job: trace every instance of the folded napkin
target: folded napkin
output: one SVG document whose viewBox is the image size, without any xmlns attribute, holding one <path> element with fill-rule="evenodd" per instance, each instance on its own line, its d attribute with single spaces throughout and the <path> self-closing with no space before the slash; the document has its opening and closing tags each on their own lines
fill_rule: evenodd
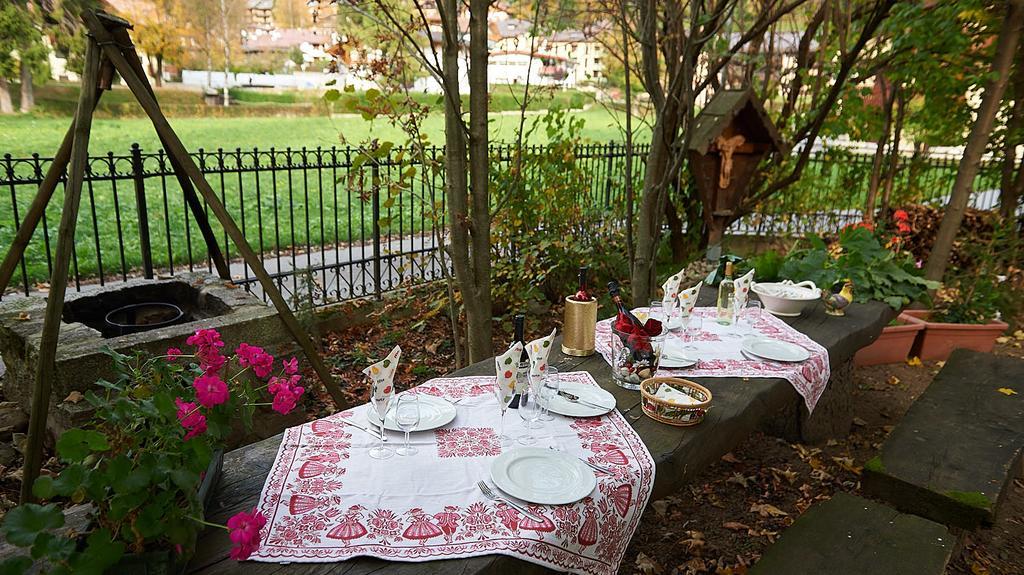
<svg viewBox="0 0 1024 575">
<path fill-rule="evenodd" d="M 664 291 L 662 303 L 664 312 L 668 318 L 674 310 L 675 306 L 678 305 L 679 288 L 685 272 L 685 267 L 677 273 L 669 277 L 662 286 Z"/>
<path fill-rule="evenodd" d="M 527 346 L 527 352 L 530 359 L 531 367 L 531 375 L 542 375 L 547 371 L 548 363 L 548 356 L 552 348 L 552 343 L 556 333 L 556 329 L 553 329 L 550 335 L 531 341 Z"/>
<path fill-rule="evenodd" d="M 751 285 L 756 270 L 752 269 L 734 281 L 735 295 L 735 305 L 737 309 L 744 307 L 747 301 Z"/>
<path fill-rule="evenodd" d="M 385 359 L 371 365 L 363 370 L 363 373 L 371 379 L 372 383 L 372 397 L 374 401 L 380 401 L 386 398 L 389 399 L 394 394 L 393 383 L 394 375 L 401 356 L 401 347 L 396 345 Z"/>
<path fill-rule="evenodd" d="M 655 392 L 654 396 L 658 398 L 674 404 L 683 405 L 694 405 L 701 402 L 687 394 L 682 392 L 670 385 L 662 383 Z"/>
<path fill-rule="evenodd" d="M 518 362 L 523 350 L 522 343 L 517 342 L 503 354 L 495 357 L 495 362 L 497 382 L 498 387 L 502 392 L 503 396 L 511 397 L 515 391 L 516 387 Z"/>
<path fill-rule="evenodd" d="M 700 290 L 703 284 L 703 280 L 691 288 L 680 291 L 678 298 L 682 315 L 687 316 L 690 314 L 697 301 Z"/>
</svg>

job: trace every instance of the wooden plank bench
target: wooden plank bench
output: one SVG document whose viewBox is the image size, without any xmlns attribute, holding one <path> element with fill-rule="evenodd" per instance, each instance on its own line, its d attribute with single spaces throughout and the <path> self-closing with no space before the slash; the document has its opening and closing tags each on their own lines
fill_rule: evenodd
<svg viewBox="0 0 1024 575">
<path fill-rule="evenodd" d="M 942 523 L 969 529 L 993 522 L 999 501 L 1014 477 L 1021 476 L 1021 454 L 1024 449 L 1024 360 L 965 350 L 956 350 L 928 388 L 916 401 L 883 445 L 880 455 L 865 464 L 864 491 L 898 508 Z M 1017 395 L 999 393 L 1000 388 L 1013 388 Z"/>
<path fill-rule="evenodd" d="M 815 575 L 827 573 L 831 575 L 865 575 L 874 573 L 888 575 L 943 575 L 955 545 L 955 538 L 945 526 L 914 515 L 903 514 L 885 505 L 844 493 L 838 493 L 828 501 L 815 505 L 790 526 L 751 569 L 750 575 Z"/>
<path fill-rule="evenodd" d="M 801 398 L 787 381 L 780 379 L 703 378 L 699 380 L 714 392 L 714 406 L 701 425 L 691 428 L 676 428 L 658 423 L 642 415 L 638 393 L 617 387 L 612 381 L 610 368 L 598 354 L 583 359 L 561 355 L 557 344 L 548 362 L 564 371 L 588 371 L 596 381 L 616 397 L 618 409 L 628 418 L 657 462 L 653 498 L 671 495 L 712 462 L 735 447 L 753 431 L 784 418 L 788 432 L 810 432 L 819 440 L 830 434 L 847 434 L 852 418 L 848 393 L 852 387 L 850 374 L 854 352 L 876 339 L 893 315 L 891 309 L 882 303 L 849 306 L 845 317 L 826 316 L 820 306 L 812 312 L 787 322 L 828 349 L 834 378 L 844 383 L 824 393 L 813 416 L 808 418 Z M 337 563 L 237 563 L 227 558 L 231 545 L 224 530 L 210 528 L 201 535 L 197 552 L 190 566 L 192 573 L 244 572 L 248 575 L 296 573 L 329 573 L 364 574 L 383 571 L 399 574 L 459 573 L 465 575 L 492 573 L 550 573 L 544 568 L 505 555 L 419 563 L 399 563 L 363 558 Z M 231 514 L 254 508 L 281 441 L 281 434 L 226 454 L 223 474 L 209 512 L 209 520 L 223 523 Z M 451 376 L 493 375 L 493 361 L 489 359 L 454 372 Z M 701 295 L 701 305 L 713 305 L 714 291 L 705 289 Z"/>
</svg>

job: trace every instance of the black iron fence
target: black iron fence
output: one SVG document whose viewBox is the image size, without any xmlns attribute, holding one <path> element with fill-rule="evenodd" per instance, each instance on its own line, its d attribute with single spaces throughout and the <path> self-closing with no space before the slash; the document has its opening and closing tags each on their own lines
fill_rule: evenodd
<svg viewBox="0 0 1024 575">
<path fill-rule="evenodd" d="M 444 265 L 436 248 L 445 219 L 442 161 L 443 148 L 427 148 L 419 156 L 400 149 L 374 154 L 354 148 L 198 150 L 193 157 L 282 290 L 297 305 L 317 306 L 375 294 L 403 285 L 440 279 Z M 139 276 L 172 274 L 181 270 L 214 270 L 203 241 L 164 151 L 146 152 L 134 144 L 128 153 L 91 157 L 86 175 L 72 267 L 72 285 L 78 290 Z M 827 152 L 815 155 L 800 182 L 766 202 L 758 211 L 733 225 L 733 234 L 772 235 L 830 231 L 859 218 L 870 175 L 871 157 L 847 153 Z M 619 143 L 576 145 L 573 155 L 586 179 L 577 199 L 584 211 L 620 220 L 625 211 L 625 146 Z M 6 250 L 52 160 L 40 157 L 16 158 L 6 154 L 0 163 L 0 249 Z M 948 194 L 956 173 L 956 158 L 903 158 L 893 189 L 893 202 L 937 200 Z M 51 271 L 55 234 L 63 198 L 62 180 L 19 265 L 17 288 L 25 294 L 43 286 Z M 261 293 L 251 270 L 241 262 L 218 221 L 210 221 L 231 265 L 234 282 Z M 979 192 L 998 188 L 998 166 L 985 164 L 974 186 Z M 638 185 L 643 176 L 646 144 L 634 148 L 633 179 Z M 514 159 L 511 147 L 493 147 L 492 162 L 506 164 Z"/>
</svg>

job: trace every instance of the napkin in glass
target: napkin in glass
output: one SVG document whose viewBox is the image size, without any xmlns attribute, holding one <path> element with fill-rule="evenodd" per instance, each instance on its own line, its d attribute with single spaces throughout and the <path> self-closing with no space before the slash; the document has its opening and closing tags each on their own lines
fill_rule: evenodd
<svg viewBox="0 0 1024 575">
<path fill-rule="evenodd" d="M 497 384 L 504 395 L 511 396 L 515 391 L 517 378 L 516 375 L 518 362 L 523 350 L 523 346 L 521 342 L 516 342 L 503 354 L 495 357 L 495 361 Z"/>
<path fill-rule="evenodd" d="M 542 375 L 547 372 L 547 363 L 549 354 L 552 348 L 552 343 L 556 333 L 556 329 L 553 329 L 550 335 L 531 341 L 527 346 L 527 352 L 530 359 L 531 367 L 531 375 L 537 376 Z"/>
<path fill-rule="evenodd" d="M 702 281 L 692 287 L 681 291 L 680 290 L 678 299 L 682 315 L 687 316 L 689 315 L 697 302 L 698 296 L 704 281 Z"/>
<path fill-rule="evenodd" d="M 363 372 L 372 382 L 371 387 L 372 391 L 371 396 L 375 403 L 385 399 L 389 399 L 394 395 L 393 381 L 397 366 L 401 356 L 401 347 L 396 345 L 386 358 L 365 368 Z"/>
<path fill-rule="evenodd" d="M 737 309 L 742 308 L 746 304 L 748 297 L 750 288 L 756 270 L 752 269 L 734 281 L 735 295 L 735 305 Z"/>
<path fill-rule="evenodd" d="M 679 287 L 685 274 L 685 267 L 677 273 L 669 277 L 662 286 L 663 290 L 663 294 L 662 307 L 667 318 L 670 317 L 676 305 L 678 305 Z"/>
</svg>

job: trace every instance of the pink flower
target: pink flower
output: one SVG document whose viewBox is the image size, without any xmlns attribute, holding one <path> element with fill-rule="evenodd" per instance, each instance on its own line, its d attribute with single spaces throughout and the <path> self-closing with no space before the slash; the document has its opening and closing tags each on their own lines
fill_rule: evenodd
<svg viewBox="0 0 1024 575">
<path fill-rule="evenodd" d="M 895 219 L 899 221 L 904 221 L 910 218 L 906 211 L 902 209 L 898 209 L 893 214 Z"/>
<path fill-rule="evenodd" d="M 282 390 L 275 394 L 272 403 L 272 409 L 282 414 L 289 414 L 295 407 L 298 400 L 304 392 L 304 388 L 300 387 L 297 387 L 285 390 Z"/>
<path fill-rule="evenodd" d="M 186 441 L 198 435 L 205 433 L 207 429 L 205 416 L 199 413 L 197 404 L 183 401 L 181 398 L 176 398 L 175 403 L 178 408 L 177 417 L 182 426 L 188 431 L 183 439 Z"/>
<path fill-rule="evenodd" d="M 908 224 L 903 221 L 899 221 L 897 225 L 898 231 L 901 233 L 906 233 L 911 231 L 912 227 Z"/>
<path fill-rule="evenodd" d="M 218 372 L 227 363 L 227 359 L 214 348 L 208 348 L 210 349 L 201 351 L 197 354 L 200 360 L 200 367 L 205 374 L 212 374 Z"/>
<path fill-rule="evenodd" d="M 182 351 L 178 348 L 173 347 L 169 347 L 166 351 L 166 355 L 169 360 L 174 360 L 182 355 Z"/>
<path fill-rule="evenodd" d="M 205 374 L 195 378 L 193 384 L 197 399 L 201 405 L 207 408 L 211 408 L 217 405 L 224 403 L 229 398 L 229 391 L 225 382 L 219 377 L 215 375 Z"/>
<path fill-rule="evenodd" d="M 289 375 L 293 375 L 297 374 L 299 370 L 298 366 L 298 362 L 297 358 L 293 356 L 291 359 L 283 361 L 283 365 L 285 374 Z"/>
<path fill-rule="evenodd" d="M 240 512 L 230 518 L 227 522 L 230 540 L 235 544 L 230 553 L 231 558 L 238 561 L 247 559 L 260 547 L 260 530 L 266 525 L 267 519 L 254 507 L 251 512 Z"/>
<path fill-rule="evenodd" d="M 213 329 L 199 329 L 191 336 L 186 341 L 186 343 L 201 349 L 210 348 L 222 348 L 224 344 L 219 333 Z"/>
<path fill-rule="evenodd" d="M 236 354 L 238 355 L 239 363 L 242 367 L 252 367 L 253 371 L 257 377 L 266 378 L 272 373 L 274 360 L 273 356 L 264 352 L 263 348 L 243 343 L 236 348 Z"/>
</svg>

